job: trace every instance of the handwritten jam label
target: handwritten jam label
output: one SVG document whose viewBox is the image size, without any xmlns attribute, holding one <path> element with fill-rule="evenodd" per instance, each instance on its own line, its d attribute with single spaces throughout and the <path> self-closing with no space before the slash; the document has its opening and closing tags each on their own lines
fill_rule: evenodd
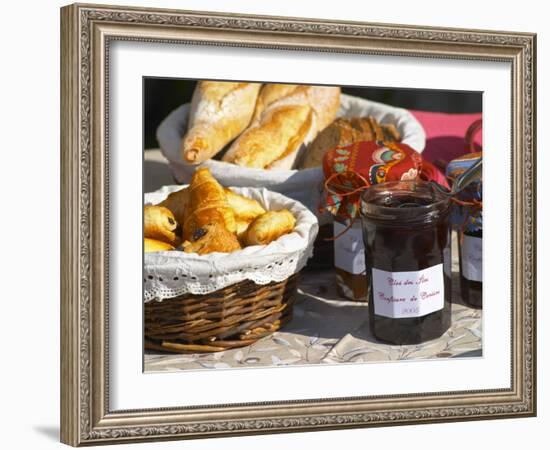
<svg viewBox="0 0 550 450">
<path fill-rule="evenodd" d="M 482 282 L 482 239 L 483 238 L 465 235 L 461 247 L 461 265 L 462 275 L 468 280 L 473 281 Z"/>
<path fill-rule="evenodd" d="M 366 269 L 365 262 L 365 250 L 360 221 L 358 221 L 353 226 L 335 240 L 335 267 L 353 274 L 359 274 L 364 273 Z M 345 230 L 347 226 L 335 221 L 334 224 L 334 236 L 337 236 Z"/>
<path fill-rule="evenodd" d="M 443 264 L 439 264 L 420 271 L 390 272 L 373 268 L 372 274 L 374 309 L 376 315 L 393 318 L 403 318 L 420 317 L 442 309 L 444 305 L 444 287 Z"/>
</svg>

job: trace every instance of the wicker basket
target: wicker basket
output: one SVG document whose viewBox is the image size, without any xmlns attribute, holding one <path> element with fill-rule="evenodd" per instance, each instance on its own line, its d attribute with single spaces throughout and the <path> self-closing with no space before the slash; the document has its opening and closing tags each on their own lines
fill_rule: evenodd
<svg viewBox="0 0 550 450">
<path fill-rule="evenodd" d="M 266 285 L 258 285 L 248 279 L 211 293 L 202 295 L 188 294 L 158 302 L 149 302 L 144 305 L 145 348 L 150 350 L 180 353 L 215 352 L 249 345 L 277 330 L 292 318 L 292 308 L 299 275 L 298 273 L 281 282 L 273 282 Z"/>
</svg>

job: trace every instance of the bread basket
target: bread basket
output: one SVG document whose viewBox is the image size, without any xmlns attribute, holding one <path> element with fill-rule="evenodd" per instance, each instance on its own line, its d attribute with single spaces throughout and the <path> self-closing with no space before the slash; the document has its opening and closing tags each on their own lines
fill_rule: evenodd
<svg viewBox="0 0 550 450">
<path fill-rule="evenodd" d="M 313 211 L 317 211 L 323 187 L 323 173 L 321 167 L 299 170 L 268 170 L 242 167 L 214 159 L 210 159 L 201 165 L 209 168 L 213 176 L 223 185 L 264 187 L 276 192 L 281 193 L 301 202 Z M 409 111 L 381 103 L 343 94 L 341 95 L 340 108 L 336 116 L 341 117 L 372 116 L 382 123 L 394 123 L 402 137 L 402 141 L 421 153 L 425 146 L 425 132 L 420 124 Z M 168 161 L 173 174 L 176 180 L 181 183 L 188 183 L 197 166 L 188 165 L 183 162 L 180 153 L 180 144 L 187 127 L 190 104 L 184 104 L 169 114 L 162 122 L 157 130 L 157 138 L 162 152 Z"/>
<path fill-rule="evenodd" d="M 146 253 L 144 257 L 144 321 L 145 349 L 177 353 L 214 352 L 249 345 L 261 338 L 274 332 L 291 319 L 293 303 L 300 271 L 312 255 L 314 241 L 318 231 L 318 220 L 304 205 L 281 194 L 262 188 L 231 188 L 236 192 L 259 201 L 268 210 L 289 209 L 297 219 L 294 231 L 264 246 L 251 246 L 232 253 L 213 253 L 201 256 L 177 251 Z M 157 204 L 170 194 L 183 186 L 170 186 L 145 195 L 145 203 Z"/>
</svg>

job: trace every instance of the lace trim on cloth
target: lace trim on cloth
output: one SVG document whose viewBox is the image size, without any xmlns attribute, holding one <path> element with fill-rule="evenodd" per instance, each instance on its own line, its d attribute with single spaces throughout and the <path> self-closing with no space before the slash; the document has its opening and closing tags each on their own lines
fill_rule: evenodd
<svg viewBox="0 0 550 450">
<path fill-rule="evenodd" d="M 283 236 L 268 245 L 251 246 L 232 253 L 213 253 L 201 256 L 177 251 L 170 251 L 144 254 L 144 302 L 176 297 L 187 293 L 196 294 L 207 294 L 248 279 L 260 285 L 282 281 L 301 270 L 313 253 L 313 243 L 318 231 L 318 223 L 314 214 L 300 203 L 281 194 L 269 191 L 264 188 L 230 188 L 236 192 L 257 200 L 268 210 L 277 210 L 285 208 L 292 212 L 296 219 L 296 225 L 293 232 Z M 145 194 L 145 204 L 158 204 L 170 193 L 183 188 L 183 186 L 166 186 L 158 191 Z"/>
</svg>

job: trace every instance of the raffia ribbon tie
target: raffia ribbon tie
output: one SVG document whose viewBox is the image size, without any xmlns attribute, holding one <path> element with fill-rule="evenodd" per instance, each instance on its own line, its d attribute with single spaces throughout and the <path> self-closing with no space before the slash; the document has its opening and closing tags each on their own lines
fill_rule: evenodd
<svg viewBox="0 0 550 450">
<path fill-rule="evenodd" d="M 326 206 L 320 206 L 319 209 L 320 212 L 328 211 L 336 216 L 340 216 L 346 219 L 350 219 L 349 223 L 346 228 L 335 236 L 323 239 L 326 241 L 332 241 L 338 238 L 347 232 L 354 224 L 357 219 L 357 212 L 359 208 L 360 197 L 359 194 L 369 188 L 369 184 L 365 178 L 357 172 L 348 170 L 342 172 L 334 173 L 327 178 L 324 183 L 324 189 L 329 197 L 325 200 Z M 344 177 L 349 176 L 348 183 L 353 179 L 360 181 L 362 184 L 356 187 L 334 182 L 336 179 L 343 176 Z"/>
</svg>

